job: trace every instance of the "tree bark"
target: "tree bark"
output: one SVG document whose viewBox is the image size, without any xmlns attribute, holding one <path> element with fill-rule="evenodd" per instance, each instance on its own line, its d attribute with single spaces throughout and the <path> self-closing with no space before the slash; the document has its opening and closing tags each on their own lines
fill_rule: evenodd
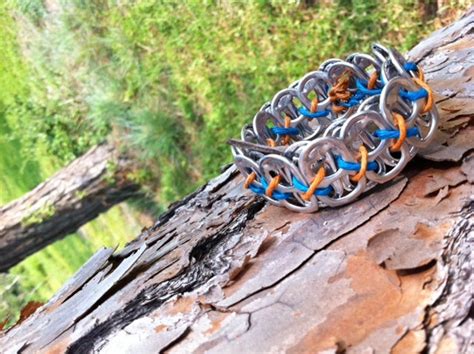
<svg viewBox="0 0 474 354">
<path fill-rule="evenodd" d="M 243 353 L 267 352 L 386 353 L 438 352 L 447 353 L 472 351 L 473 314 L 470 310 L 472 305 L 473 181 L 474 158 L 469 155 L 473 149 L 474 129 L 469 123 L 474 111 L 472 76 L 473 71 L 474 15 L 472 11 L 456 23 L 434 34 L 410 51 L 410 57 L 422 66 L 435 93 L 441 115 L 440 133 L 436 144 L 408 166 L 403 176 L 389 184 L 383 185 L 354 203 L 337 209 L 326 209 L 314 214 L 298 214 L 269 205 L 242 188 L 243 179 L 233 167 L 169 209 L 152 228 L 145 231 L 118 253 L 108 249 L 101 250 L 45 305 L 24 322 L 2 334 L 0 345 L 8 353 L 58 352 L 81 353 L 166 352 L 179 353 L 188 352 Z"/>
<path fill-rule="evenodd" d="M 138 193 L 139 185 L 127 177 L 132 171 L 132 163 L 130 159 L 119 153 L 113 144 L 103 144 L 95 147 L 24 196 L 0 208 L 0 272 L 4 272 L 28 256 L 57 240 L 75 231 L 80 227 L 118 203 Z"/>
</svg>

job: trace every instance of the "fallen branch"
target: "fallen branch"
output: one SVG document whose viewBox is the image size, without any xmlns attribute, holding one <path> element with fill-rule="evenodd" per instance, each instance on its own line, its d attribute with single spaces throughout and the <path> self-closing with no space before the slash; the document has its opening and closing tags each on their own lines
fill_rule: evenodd
<svg viewBox="0 0 474 354">
<path fill-rule="evenodd" d="M 118 149 L 113 144 L 103 144 L 93 148 L 24 196 L 0 208 L 0 272 L 4 272 L 21 261 L 28 256 L 75 231 L 88 222 L 118 203 L 137 194 L 140 186 L 129 177 L 133 172 L 133 165 L 130 159 L 119 153 Z"/>
</svg>

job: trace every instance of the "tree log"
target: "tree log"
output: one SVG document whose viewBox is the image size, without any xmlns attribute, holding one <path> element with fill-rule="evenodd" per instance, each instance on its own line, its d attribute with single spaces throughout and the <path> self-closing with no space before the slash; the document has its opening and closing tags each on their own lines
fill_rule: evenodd
<svg viewBox="0 0 474 354">
<path fill-rule="evenodd" d="M 473 61 L 474 15 L 472 10 L 456 23 L 432 35 L 408 54 L 424 68 L 428 81 L 434 90 L 441 115 L 440 135 L 432 148 L 410 163 L 402 177 L 369 193 L 354 203 L 337 209 L 326 209 L 313 214 L 298 214 L 267 204 L 242 188 L 243 179 L 233 166 L 188 197 L 172 206 L 156 223 L 118 253 L 108 249 L 101 250 L 46 304 L 24 322 L 4 332 L 0 340 L 0 347 L 9 353 L 53 352 L 88 353 L 207 352 L 222 353 L 289 352 L 362 353 L 473 352 L 472 273 L 474 157 L 468 155 L 473 151 L 474 129 L 469 123 L 474 111 Z"/>
<path fill-rule="evenodd" d="M 138 193 L 139 185 L 128 178 L 128 174 L 132 172 L 132 163 L 130 159 L 120 154 L 115 146 L 109 143 L 96 146 L 50 178 L 22 197 L 0 208 L 0 272 L 4 272 L 28 256 L 57 240 L 66 236 L 118 203 Z"/>
</svg>

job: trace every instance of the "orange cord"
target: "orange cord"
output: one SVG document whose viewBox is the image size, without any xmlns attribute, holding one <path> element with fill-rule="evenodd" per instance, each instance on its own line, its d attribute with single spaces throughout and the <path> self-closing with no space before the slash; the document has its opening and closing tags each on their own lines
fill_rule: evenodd
<svg viewBox="0 0 474 354">
<path fill-rule="evenodd" d="M 419 80 L 423 81 L 424 83 L 425 81 L 425 79 L 423 70 L 419 67 L 418 68 L 418 76 Z"/>
<path fill-rule="evenodd" d="M 285 128 L 289 128 L 291 125 L 291 119 L 287 114 L 285 117 L 285 121 L 284 126 Z M 283 138 L 283 141 L 282 141 L 284 145 L 288 145 L 290 143 L 291 139 L 289 135 L 285 135 Z"/>
<path fill-rule="evenodd" d="M 280 175 L 276 175 L 278 176 L 273 177 L 269 184 L 267 189 L 265 193 L 266 196 L 271 197 L 274 191 L 278 186 L 278 183 L 279 185 L 281 179 Z"/>
<path fill-rule="evenodd" d="M 312 181 L 308 189 L 302 196 L 303 200 L 308 201 L 309 201 L 316 191 L 318 187 L 325 177 L 325 170 L 323 166 L 321 166 Z"/>
<path fill-rule="evenodd" d="M 371 90 L 372 89 L 375 87 L 378 77 L 378 75 L 376 71 L 371 74 L 371 75 L 368 82 L 367 88 Z"/>
<path fill-rule="evenodd" d="M 313 98 L 313 99 L 311 103 L 311 107 L 310 109 L 311 113 L 315 113 L 317 111 L 318 105 L 319 101 L 318 103 L 318 98 L 317 97 Z"/>
<path fill-rule="evenodd" d="M 329 96 L 331 97 L 335 97 L 338 99 L 346 99 L 350 98 L 350 92 L 348 92 L 349 79 L 350 79 L 349 73 L 346 70 L 339 78 L 337 83 L 333 86 L 329 92 Z"/>
<path fill-rule="evenodd" d="M 367 150 L 363 144 L 359 148 L 361 163 L 360 161 L 361 167 L 359 171 L 356 175 L 352 176 L 351 179 L 352 181 L 357 182 L 363 177 L 364 177 L 367 170 L 368 160 L 368 154 Z"/>
<path fill-rule="evenodd" d="M 339 99 L 340 100 L 346 101 L 347 100 L 351 97 L 351 93 L 348 91 L 346 91 L 339 89 L 338 90 L 333 92 L 329 92 L 330 101 L 333 102 Z"/>
<path fill-rule="evenodd" d="M 267 139 L 267 144 L 271 147 L 276 147 L 276 143 L 274 139 L 270 138 Z"/>
<path fill-rule="evenodd" d="M 350 78 L 349 74 L 346 70 L 339 78 L 337 83 L 331 89 L 328 94 L 331 102 L 335 102 L 337 100 L 347 101 L 351 97 L 351 93 L 348 89 L 349 82 Z M 346 108 L 341 106 L 333 105 L 332 109 L 335 113 L 339 113 L 345 110 Z"/>
<path fill-rule="evenodd" d="M 431 89 L 426 82 L 423 81 L 418 78 L 413 78 L 414 81 L 428 92 L 428 97 L 427 97 L 425 105 L 422 111 L 422 113 L 426 113 L 431 110 L 432 107 L 434 102 L 433 97 L 433 93 Z"/>
<path fill-rule="evenodd" d="M 248 175 L 244 183 L 244 188 L 248 189 L 253 182 L 254 182 L 256 178 L 256 174 L 257 173 L 253 172 L 252 173 Z"/>
<path fill-rule="evenodd" d="M 396 142 L 391 146 L 390 150 L 394 152 L 399 151 L 400 151 L 401 148 L 406 138 L 407 134 L 407 130 L 405 122 L 403 116 L 397 113 L 394 113 L 394 118 L 395 124 L 398 128 L 400 132 L 400 135 Z"/>
</svg>

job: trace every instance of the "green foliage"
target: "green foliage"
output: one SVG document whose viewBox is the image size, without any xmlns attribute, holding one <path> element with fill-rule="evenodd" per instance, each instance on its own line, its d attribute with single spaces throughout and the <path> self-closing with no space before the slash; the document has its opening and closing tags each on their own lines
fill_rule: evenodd
<svg viewBox="0 0 474 354">
<path fill-rule="evenodd" d="M 118 164 L 114 161 L 107 161 L 106 168 L 105 180 L 110 186 L 114 186 L 116 183 L 116 173 L 118 169 Z"/>
<path fill-rule="evenodd" d="M 75 196 L 78 200 L 82 200 L 83 199 L 87 196 L 87 193 L 88 192 L 79 190 L 75 192 Z"/>
<path fill-rule="evenodd" d="M 35 24 L 39 25 L 41 20 L 45 14 L 45 8 L 42 0 L 6 0 L 10 5 L 19 9 L 23 13 L 29 17 Z"/>
<path fill-rule="evenodd" d="M 24 288 L 20 284 L 20 277 L 12 274 L 2 273 L 0 276 L 0 299 L 3 299 L 0 302 L 0 321 L 8 320 L 7 327 L 12 324 L 16 322 L 11 311 L 11 308 L 16 309 L 20 309 L 25 304 L 32 298 L 31 292 L 26 292 Z"/>
<path fill-rule="evenodd" d="M 139 168 L 127 173 L 126 178 L 130 181 L 135 183 L 136 184 L 143 185 L 149 182 L 152 178 L 150 171 L 146 169 L 142 168 Z"/>
<path fill-rule="evenodd" d="M 25 227 L 32 225 L 41 223 L 48 220 L 49 219 L 53 216 L 54 216 L 56 209 L 53 204 L 47 203 L 41 207 L 25 217 L 21 221 L 22 226 Z"/>
<path fill-rule="evenodd" d="M 48 105 L 47 100 L 41 101 L 32 91 L 48 91 L 48 81 L 38 81 L 34 69 L 20 51 L 17 39 L 20 32 L 5 2 L 0 2 L 0 42 L 2 46 L 0 53 L 0 206 L 19 197 L 33 188 L 59 168 L 65 162 L 51 154 L 51 143 L 56 138 L 48 132 L 41 132 L 36 125 L 42 116 L 42 109 Z M 124 244 L 139 232 L 141 227 L 127 208 L 121 206 L 112 209 L 84 227 L 79 232 L 61 240 L 28 258 L 10 270 L 10 274 L 0 274 L 0 321 L 10 316 L 10 324 L 15 322 L 21 308 L 30 301 L 47 301 L 56 290 L 99 248 L 105 246 L 113 247 Z M 28 221 L 37 221 L 52 213 L 50 208 L 44 208 L 41 213 Z M 38 133 L 39 137 L 33 137 L 33 131 Z M 71 156 L 75 154 L 70 151 L 64 151 Z"/>
<path fill-rule="evenodd" d="M 46 32 L 40 25 L 36 34 L 29 37 L 29 64 L 38 87 L 31 88 L 33 104 L 19 109 L 33 111 L 29 131 L 22 137 L 33 150 L 39 140 L 51 153 L 67 162 L 114 130 L 126 146 L 137 151 L 140 158 L 146 161 L 158 182 L 160 201 L 167 203 L 189 192 L 200 183 L 216 174 L 222 165 L 231 160 L 226 140 L 239 135 L 240 126 L 250 121 L 263 102 L 269 100 L 278 89 L 283 88 L 330 56 L 342 56 L 354 50 L 367 51 L 374 40 L 405 50 L 432 28 L 421 22 L 414 2 L 340 1 L 325 6 L 304 7 L 296 3 L 274 2 L 226 2 L 176 1 L 158 2 L 151 0 L 118 3 L 74 0 L 58 14 L 59 20 L 49 24 Z"/>
<path fill-rule="evenodd" d="M 96 27 L 104 40 L 101 44 L 107 49 L 100 52 L 109 54 L 104 69 L 111 81 L 120 82 L 122 101 L 131 107 L 149 108 L 143 117 L 140 113 L 126 116 L 117 124 L 130 128 L 130 142 L 150 157 L 179 155 L 168 149 L 180 143 L 179 150 L 185 153 L 188 163 L 184 168 L 193 170 L 184 175 L 193 185 L 216 174 L 221 166 L 231 158 L 225 142 L 231 137 L 237 136 L 243 123 L 250 121 L 255 111 L 277 91 L 315 67 L 327 57 L 345 54 L 353 50 L 368 50 L 373 40 L 389 41 L 403 50 L 409 47 L 400 34 L 410 32 L 416 33 L 417 37 L 423 34 L 422 24 L 416 21 L 417 12 L 411 3 L 388 3 L 383 6 L 377 1 L 362 1 L 340 2 L 333 5 L 305 9 L 293 3 L 266 2 L 226 3 L 219 4 L 197 1 L 157 3 L 153 0 L 107 7 L 107 16 L 95 16 L 97 7 L 80 6 L 80 15 L 75 10 L 73 19 L 66 19 L 77 27 L 87 17 L 97 18 Z M 176 159 L 162 165 L 161 176 L 161 188 L 166 189 L 175 188 L 176 178 L 167 177 L 180 175 L 181 161 Z M 168 186 L 167 180 L 174 181 Z"/>
</svg>

